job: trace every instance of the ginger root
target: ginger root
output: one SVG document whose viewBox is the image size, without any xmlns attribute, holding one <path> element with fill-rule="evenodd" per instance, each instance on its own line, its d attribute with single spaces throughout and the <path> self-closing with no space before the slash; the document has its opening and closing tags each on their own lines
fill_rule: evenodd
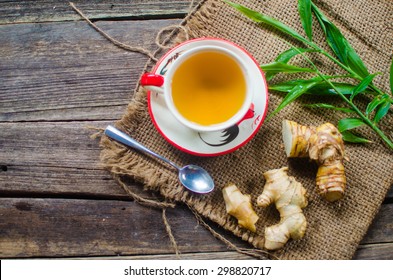
<svg viewBox="0 0 393 280">
<path fill-rule="evenodd" d="M 256 228 L 255 224 L 259 218 L 255 212 L 251 204 L 251 199 L 249 195 L 245 195 L 241 193 L 239 189 L 235 185 L 231 184 L 223 189 L 223 195 L 226 207 L 227 213 L 233 216 L 238 220 L 238 224 L 243 227 L 250 230 L 250 231 L 255 232 Z"/>
<path fill-rule="evenodd" d="M 306 207 L 308 203 L 306 196 L 306 191 L 302 184 L 296 181 L 293 177 L 289 177 L 287 174 L 288 167 L 282 167 L 284 168 L 267 171 L 263 174 L 267 182 L 262 193 L 257 200 L 257 206 L 266 207 L 274 202 L 281 218 L 278 224 L 265 228 L 265 242 L 264 247 L 269 250 L 276 250 L 282 248 L 287 242 L 291 238 L 295 240 L 301 239 L 304 235 L 307 227 L 307 222 L 301 208 Z"/>
<path fill-rule="evenodd" d="M 316 178 L 316 183 L 318 191 L 325 199 L 331 202 L 337 201 L 343 197 L 346 185 L 346 179 L 343 162 L 345 158 L 344 144 L 342 136 L 336 127 L 328 122 L 317 127 L 311 126 L 304 126 L 292 121 L 284 120 L 282 127 L 283 140 L 287 157 L 308 157 L 316 162 L 319 166 Z"/>
</svg>

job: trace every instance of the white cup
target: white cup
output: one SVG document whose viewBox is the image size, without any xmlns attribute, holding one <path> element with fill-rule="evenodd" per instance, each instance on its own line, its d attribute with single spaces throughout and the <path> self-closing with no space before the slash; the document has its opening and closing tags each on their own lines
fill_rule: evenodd
<svg viewBox="0 0 393 280">
<path fill-rule="evenodd" d="M 248 75 L 247 64 L 239 55 L 232 51 L 234 44 L 222 40 L 220 41 L 231 45 L 231 48 L 227 48 L 222 44 L 219 46 L 206 44 L 189 49 L 178 54 L 174 60 L 168 66 L 168 68 L 165 74 L 161 75 L 153 73 L 145 73 L 141 78 L 141 86 L 148 90 L 159 93 L 164 95 L 164 99 L 167 106 L 172 115 L 183 125 L 197 132 L 210 132 L 223 130 L 232 126 L 243 119 L 252 105 L 253 95 L 256 91 L 255 86 L 257 82 L 251 80 L 251 75 Z M 234 61 L 241 71 L 245 82 L 245 90 L 243 102 L 238 110 L 230 117 L 222 122 L 205 125 L 198 123 L 188 119 L 181 114 L 175 105 L 172 93 L 172 84 L 173 78 L 180 66 L 192 57 L 203 52 L 216 53 L 224 55 Z M 235 52 L 244 52 L 242 48 L 237 48 Z M 209 67 L 209 63 L 207 60 L 205 67 Z"/>
</svg>

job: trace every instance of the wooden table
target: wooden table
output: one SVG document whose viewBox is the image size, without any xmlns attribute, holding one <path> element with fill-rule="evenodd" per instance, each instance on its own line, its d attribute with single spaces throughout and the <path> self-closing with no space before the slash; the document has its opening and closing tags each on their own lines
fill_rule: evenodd
<svg viewBox="0 0 393 280">
<path fill-rule="evenodd" d="M 100 168 L 98 140 L 89 139 L 94 132 L 88 126 L 103 128 L 121 117 L 131 97 L 138 78 L 147 60 L 146 56 L 116 47 L 94 30 L 72 10 L 66 1 L 0 1 L 0 258 L 62 257 L 106 257 L 136 259 L 174 259 L 175 255 L 163 223 L 161 211 L 142 206 L 131 200 L 113 180 L 108 172 Z M 163 27 L 179 23 L 188 10 L 189 0 L 160 1 L 156 0 L 116 1 L 90 1 L 75 1 L 76 5 L 101 28 L 116 39 L 129 45 L 142 46 L 153 51 L 156 47 L 154 43 L 156 33 Z M 183 259 L 240 259 L 249 258 L 230 249 L 199 224 L 188 209 L 180 205 L 176 209 L 168 210 L 167 215 Z M 393 259 L 393 191 L 391 190 L 355 255 L 355 259 Z M 249 246 L 216 226 L 210 225 L 238 246 Z"/>
</svg>

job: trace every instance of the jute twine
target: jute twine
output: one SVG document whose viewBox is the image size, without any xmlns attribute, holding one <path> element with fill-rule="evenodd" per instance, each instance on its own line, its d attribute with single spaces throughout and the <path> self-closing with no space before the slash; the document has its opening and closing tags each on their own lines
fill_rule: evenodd
<svg viewBox="0 0 393 280">
<path fill-rule="evenodd" d="M 344 199 L 339 203 L 328 203 L 319 196 L 315 188 L 316 165 L 304 159 L 287 159 L 282 147 L 281 132 L 281 119 L 295 120 L 304 125 L 318 125 L 328 121 L 334 123 L 346 116 L 339 112 L 310 110 L 302 106 L 302 102 L 317 103 L 322 101 L 311 96 L 303 97 L 301 102 L 294 102 L 264 125 L 250 142 L 239 150 L 224 156 L 209 158 L 196 157 L 183 153 L 166 142 L 156 131 L 147 112 L 146 93 L 138 85 L 125 113 L 115 125 L 153 150 L 179 164 L 195 163 L 210 171 L 216 183 L 216 189 L 208 195 L 197 196 L 185 191 L 171 171 L 164 168 L 160 162 L 139 153 L 132 152 L 105 137 L 101 137 L 101 162 L 113 175 L 123 189 L 138 202 L 163 209 L 162 218 L 175 251 L 180 258 L 179 250 L 169 225 L 165 210 L 179 202 L 186 204 L 200 223 L 233 250 L 260 258 L 301 259 L 352 259 L 359 243 L 365 234 L 393 181 L 393 155 L 370 130 L 360 130 L 374 143 L 367 145 L 346 145 L 346 154 L 350 160 L 345 165 L 348 183 Z M 263 171 L 289 165 L 289 173 L 302 183 L 309 195 L 309 205 L 303 210 L 309 225 L 305 237 L 301 240 L 288 242 L 284 248 L 269 255 L 261 250 L 264 238 L 263 233 L 265 227 L 279 222 L 278 212 L 272 207 L 255 209 L 260 218 L 257 223 L 257 233 L 252 233 L 239 227 L 236 220 L 226 213 L 221 189 L 230 182 L 236 184 L 243 193 L 249 194 L 254 202 L 262 191 L 264 183 Z M 284 35 L 273 32 L 269 27 L 253 23 L 220 0 L 203 0 L 184 18 L 179 27 L 163 30 L 157 35 L 158 49 L 154 52 L 128 46 L 128 50 L 143 53 L 149 58 L 144 70 L 149 70 L 168 47 L 188 39 L 200 37 L 217 37 L 232 41 L 246 49 L 262 64 L 271 62 L 281 52 L 289 47 L 275 37 Z M 361 0 L 349 3 L 338 0 L 318 0 L 314 1 L 330 19 L 336 23 L 368 66 L 370 73 L 385 72 L 373 82 L 387 92 L 389 82 L 387 72 L 391 61 L 392 29 L 390 19 L 393 9 L 391 2 L 380 0 Z M 268 0 L 264 1 L 236 0 L 239 3 L 272 16 L 302 32 L 302 27 L 297 14 L 297 1 L 287 0 Z M 255 249 L 243 249 L 237 247 L 216 232 L 205 222 L 206 218 L 251 244 Z M 142 183 L 146 189 L 160 193 L 164 201 L 151 201 L 134 193 L 127 181 L 128 177 Z M 278 94 L 269 93 L 269 112 L 277 107 L 283 98 Z M 393 121 L 392 117 L 382 120 L 381 127 L 388 135 L 392 134 Z M 338 70 L 318 57 L 318 65 L 327 73 L 334 73 Z M 314 41 L 324 42 L 322 30 L 314 29 Z M 124 46 L 109 36 L 102 35 L 120 48 Z M 277 76 L 278 81 L 283 77 Z"/>
</svg>

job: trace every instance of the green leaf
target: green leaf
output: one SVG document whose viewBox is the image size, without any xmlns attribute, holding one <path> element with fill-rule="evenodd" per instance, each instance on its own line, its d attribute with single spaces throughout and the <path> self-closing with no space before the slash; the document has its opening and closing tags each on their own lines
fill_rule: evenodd
<svg viewBox="0 0 393 280">
<path fill-rule="evenodd" d="M 311 4 L 311 0 L 299 0 L 298 3 L 298 9 L 302 25 L 304 29 L 306 34 L 310 41 L 312 41 L 312 23 Z"/>
<path fill-rule="evenodd" d="M 337 95 L 337 93 L 327 82 L 323 81 L 311 89 L 310 89 L 309 93 L 311 94 L 318 95 Z M 333 82 L 333 84 L 342 94 L 347 95 L 351 95 L 355 86 L 351 84 L 347 83 L 345 83 Z"/>
<path fill-rule="evenodd" d="M 269 89 L 272 90 L 274 90 L 282 92 L 286 92 L 288 93 L 292 91 L 294 87 L 300 84 L 301 84 L 305 85 L 311 83 L 315 83 L 314 86 L 316 86 L 320 81 L 321 83 L 321 78 L 318 76 L 307 80 L 301 79 L 297 79 L 279 83 L 273 85 L 269 85 Z M 306 92 L 304 93 L 309 93 L 307 92 Z"/>
<path fill-rule="evenodd" d="M 291 48 L 278 55 L 277 58 L 274 60 L 278 62 L 288 63 L 293 57 L 302 53 L 309 52 L 314 52 L 316 51 L 312 49 L 298 48 Z"/>
<path fill-rule="evenodd" d="M 365 138 L 355 135 L 348 131 L 345 131 L 341 132 L 343 140 L 347 142 L 356 143 L 371 143 L 371 141 Z"/>
<path fill-rule="evenodd" d="M 337 95 L 337 93 L 327 82 L 323 81 L 321 77 L 318 76 L 308 80 L 299 79 L 291 80 L 279 83 L 269 85 L 269 89 L 278 91 L 283 92 L 290 92 L 298 83 L 302 83 L 313 82 L 318 81 L 318 83 L 307 91 L 306 94 L 321 95 Z M 333 82 L 333 84 L 342 94 L 346 95 L 350 95 L 355 87 L 354 85 L 346 83 Z M 328 79 L 335 77 L 329 76 L 324 76 Z"/>
<path fill-rule="evenodd" d="M 379 74 L 380 73 L 374 73 L 376 74 L 371 74 L 366 77 L 354 88 L 352 93 L 350 97 L 350 101 L 352 101 L 354 97 L 360 93 L 365 91 L 366 89 L 370 84 L 375 76 Z"/>
<path fill-rule="evenodd" d="M 290 27 L 271 17 L 265 15 L 253 10 L 239 4 L 233 3 L 234 2 L 224 1 L 252 20 L 258 23 L 264 23 L 271 26 L 284 33 L 287 34 L 296 39 L 307 44 L 310 42 L 293 29 Z"/>
<path fill-rule="evenodd" d="M 309 68 L 304 68 L 280 62 L 271 62 L 271 63 L 263 65 L 260 66 L 263 71 L 268 72 L 273 71 L 277 73 L 278 72 L 290 73 L 307 72 L 314 72 L 314 70 Z"/>
<path fill-rule="evenodd" d="M 284 82 L 268 86 L 269 90 L 273 90 L 281 92 L 289 92 L 298 84 L 300 80 L 295 80 L 297 81 L 292 81 Z"/>
<path fill-rule="evenodd" d="M 344 37 L 338 28 L 330 22 L 318 8 L 312 3 L 312 8 L 318 20 L 318 21 L 326 36 L 327 42 L 335 54 L 336 54 L 340 61 L 346 65 L 348 65 L 347 56 L 347 50 Z"/>
<path fill-rule="evenodd" d="M 340 132 L 341 132 L 353 129 L 360 126 L 367 125 L 361 119 L 357 118 L 345 118 L 347 119 L 343 119 L 338 122 L 338 128 Z"/>
<path fill-rule="evenodd" d="M 390 92 L 393 96 L 393 60 L 392 58 L 392 63 L 390 65 Z"/>
<path fill-rule="evenodd" d="M 389 110 L 391 105 L 390 101 L 386 100 L 385 102 L 380 105 L 375 114 L 373 122 L 376 123 L 377 123 L 387 114 Z"/>
<path fill-rule="evenodd" d="M 322 103 L 317 103 L 315 104 L 309 104 L 305 105 L 306 107 L 313 108 L 317 108 L 330 109 L 338 111 L 341 111 L 347 113 L 355 113 L 352 109 L 348 108 L 338 107 L 336 107 L 330 104 Z"/>
<path fill-rule="evenodd" d="M 376 96 L 367 106 L 366 111 L 366 116 L 370 116 L 368 115 L 377 108 L 380 104 L 384 103 L 387 99 L 380 96 Z"/>
<path fill-rule="evenodd" d="M 368 71 L 366 67 L 363 62 L 347 40 L 343 35 L 339 29 L 325 17 L 323 13 L 312 2 L 312 9 L 318 20 L 326 36 L 327 41 L 329 45 L 341 62 L 353 70 L 357 74 L 363 78 L 369 75 Z"/>
<path fill-rule="evenodd" d="M 297 83 L 287 82 L 282 82 L 284 83 L 273 84 L 275 85 L 270 85 L 268 86 L 269 90 L 273 90 L 281 92 L 289 92 L 295 87 Z"/>
<path fill-rule="evenodd" d="M 287 63 L 295 56 L 301 53 L 308 52 L 312 52 L 315 50 L 309 49 L 299 48 L 297 49 L 291 48 L 278 55 L 276 59 L 274 60 L 277 62 Z M 266 72 L 265 78 L 266 76 L 267 81 L 269 81 L 279 72 L 275 71 L 271 71 L 267 73 Z"/>
<path fill-rule="evenodd" d="M 303 83 L 299 83 L 295 86 L 293 88 L 284 98 L 277 108 L 273 111 L 269 117 L 269 118 L 276 114 L 280 111 L 286 106 L 295 100 L 306 92 L 318 83 L 318 81 L 314 81 L 314 82 Z"/>
</svg>

